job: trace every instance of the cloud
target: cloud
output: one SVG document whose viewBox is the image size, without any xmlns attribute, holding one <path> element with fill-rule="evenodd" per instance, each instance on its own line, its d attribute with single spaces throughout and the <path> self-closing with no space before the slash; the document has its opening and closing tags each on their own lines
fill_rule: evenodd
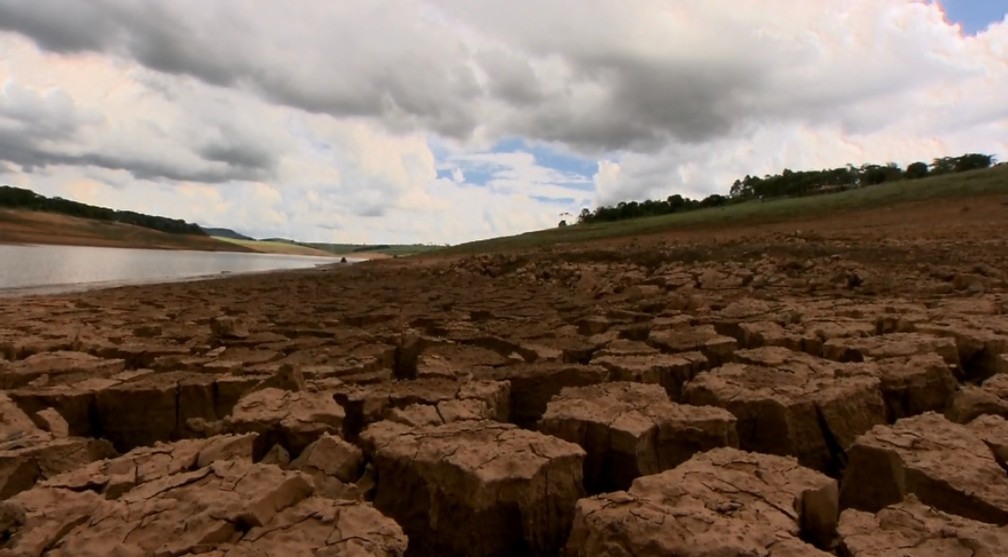
<svg viewBox="0 0 1008 557">
<path fill-rule="evenodd" d="M 558 212 L 622 200 L 724 192 L 737 177 L 809 167 L 923 159 L 973 150 L 1008 157 L 1008 19 L 970 37 L 945 20 L 939 4 L 912 0 L 735 1 L 731 0 L 596 0 L 576 6 L 565 0 L 542 0 L 535 8 L 501 0 L 386 0 L 322 3 L 309 0 L 221 2 L 130 0 L 94 0 L 69 9 L 59 0 L 0 0 L 0 179 L 54 191 L 66 191 L 60 179 L 109 204 L 141 208 L 148 193 L 173 214 L 273 236 L 455 241 L 554 225 Z"/>
</svg>

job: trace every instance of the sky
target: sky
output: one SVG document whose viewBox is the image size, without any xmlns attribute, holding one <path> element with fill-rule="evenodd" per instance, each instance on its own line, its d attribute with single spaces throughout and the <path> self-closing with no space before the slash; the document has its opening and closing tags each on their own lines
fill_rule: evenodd
<svg viewBox="0 0 1008 557">
<path fill-rule="evenodd" d="M 978 151 L 1008 161 L 1008 0 L 758 0 L 480 0 L 372 0 L 361 2 L 242 0 L 93 0 L 69 5 L 63 0 L 0 0 L 0 182 L 98 205 L 181 218 L 207 226 L 225 226 L 253 236 L 344 243 L 452 243 L 547 228 L 583 209 L 624 201 L 724 193 L 742 176 L 866 163 L 911 162 Z"/>
</svg>

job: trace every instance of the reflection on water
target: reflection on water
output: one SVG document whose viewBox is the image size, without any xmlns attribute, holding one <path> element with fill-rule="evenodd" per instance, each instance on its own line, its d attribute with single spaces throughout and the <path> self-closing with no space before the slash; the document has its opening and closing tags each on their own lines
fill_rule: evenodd
<svg viewBox="0 0 1008 557">
<path fill-rule="evenodd" d="M 168 281 L 221 274 L 304 268 L 333 263 L 339 260 L 326 257 L 247 253 L 157 250 L 44 245 L 0 245 L 0 294 L 73 291 L 98 286 Z"/>
</svg>

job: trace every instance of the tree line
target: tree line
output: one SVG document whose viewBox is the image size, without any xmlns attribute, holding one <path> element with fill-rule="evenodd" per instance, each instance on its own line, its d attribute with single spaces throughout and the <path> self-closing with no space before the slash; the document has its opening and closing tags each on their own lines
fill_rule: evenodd
<svg viewBox="0 0 1008 557">
<path fill-rule="evenodd" d="M 944 157 L 935 159 L 929 164 L 922 161 L 914 162 L 903 169 L 896 162 L 884 165 L 864 164 L 859 167 L 851 165 L 831 169 L 800 171 L 784 170 L 779 174 L 761 177 L 748 175 L 735 181 L 731 187 L 728 196 L 713 194 L 699 200 L 673 195 L 663 200 L 654 200 L 621 202 L 611 206 L 599 206 L 594 211 L 587 208 L 583 209 L 578 218 L 578 223 L 605 222 L 670 214 L 726 205 L 751 200 L 816 195 L 903 180 L 911 180 L 992 167 L 995 161 L 992 155 L 971 153 L 956 157 Z"/>
<path fill-rule="evenodd" d="M 144 214 L 131 211 L 116 210 L 77 202 L 58 197 L 49 198 L 26 189 L 9 186 L 0 186 L 0 207 L 62 214 L 76 217 L 134 225 L 173 234 L 207 235 L 197 224 L 189 223 L 183 220 Z"/>
</svg>

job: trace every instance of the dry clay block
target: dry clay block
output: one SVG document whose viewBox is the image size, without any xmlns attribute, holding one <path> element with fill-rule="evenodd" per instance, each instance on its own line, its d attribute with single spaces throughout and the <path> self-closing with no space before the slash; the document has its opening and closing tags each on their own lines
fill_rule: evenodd
<svg viewBox="0 0 1008 557">
<path fill-rule="evenodd" d="M 410 550 L 418 555 L 494 556 L 499 555 L 555 555 L 567 538 L 575 501 L 583 496 L 582 469 L 585 452 L 577 445 L 539 433 L 520 429 L 513 425 L 487 421 L 466 421 L 426 427 L 414 427 L 383 420 L 368 427 L 361 435 L 362 442 L 377 472 L 377 485 L 374 502 L 376 507 L 402 525 L 410 541 Z"/>
<path fill-rule="evenodd" d="M 6 502 L 24 515 L 9 541 L 0 552 L 0 556 L 42 555 L 65 556 L 90 555 L 174 555 L 257 556 L 280 555 L 352 555 L 403 556 L 408 542 L 400 527 L 366 503 L 312 497 L 312 486 L 303 474 L 237 459 L 214 461 L 204 468 L 165 476 L 137 486 L 115 499 L 106 499 L 94 492 L 40 486 L 22 493 Z"/>
<path fill-rule="evenodd" d="M 277 442 L 293 454 L 298 454 L 325 433 L 338 435 L 342 433 L 345 414 L 344 409 L 334 401 L 331 393 L 300 391 L 295 392 L 274 388 L 266 388 L 249 393 L 242 397 L 235 406 L 231 415 L 224 420 L 229 430 L 240 433 L 252 432 L 261 435 L 264 446 L 270 447 Z"/>
<path fill-rule="evenodd" d="M 119 457 L 97 461 L 73 471 L 59 475 L 44 482 L 43 486 L 78 491 L 89 490 L 100 494 L 109 499 L 116 499 L 138 486 L 176 474 L 180 474 L 202 468 L 218 460 L 242 460 L 251 462 L 256 434 L 214 436 L 207 439 L 190 439 L 167 444 L 159 443 L 152 447 L 139 447 Z"/>
<path fill-rule="evenodd" d="M 56 437 L 51 433 L 38 428 L 30 418 L 4 394 L 0 391 L 0 499 L 6 498 L 32 487 L 36 482 L 85 465 L 93 461 L 117 455 L 109 442 L 100 439 Z"/>
<path fill-rule="evenodd" d="M 929 352 L 910 356 L 897 356 L 871 362 L 855 363 L 841 363 L 778 347 L 764 347 L 751 350 L 737 351 L 734 355 L 735 362 L 778 368 L 783 367 L 787 368 L 804 367 L 828 375 L 845 376 L 864 375 L 878 377 L 889 421 L 930 411 L 944 411 L 957 389 L 957 382 L 949 365 L 936 353 Z"/>
<path fill-rule="evenodd" d="M 411 423 L 430 421 L 441 423 L 465 420 L 484 420 L 507 421 L 510 404 L 510 384 L 505 381 L 458 381 L 439 379 L 421 379 L 356 386 L 346 386 L 337 390 L 332 397 L 346 409 L 345 433 L 348 440 L 354 440 L 367 425 L 397 416 L 399 421 Z M 430 415 L 430 419 L 422 419 L 426 415 Z"/>
<path fill-rule="evenodd" d="M 673 470 L 636 479 L 629 490 L 595 496 L 578 501 L 572 532 L 566 547 L 567 555 L 577 557 L 604 555 L 705 555 L 828 556 L 808 542 L 827 547 L 835 536 L 839 511 L 837 485 L 834 479 L 801 466 L 792 458 L 746 452 L 731 448 L 719 448 L 696 456 Z"/>
<path fill-rule="evenodd" d="M 609 372 L 601 366 L 558 363 L 549 362 L 502 367 L 485 376 L 489 378 L 510 383 L 510 418 L 512 422 L 524 428 L 534 429 L 545 411 L 549 400 L 564 388 L 602 383 L 609 379 Z"/>
<path fill-rule="evenodd" d="M 887 507 L 875 514 L 849 509 L 842 513 L 839 524 L 840 544 L 840 554 L 851 557 L 884 557 L 981 556 L 994 556 L 1003 554 L 1008 546 L 1008 527 L 998 527 L 941 512 L 920 502 L 912 493 L 901 503 Z"/>
<path fill-rule="evenodd" d="M 891 426 L 878 426 L 858 438 L 849 452 L 850 461 L 842 482 L 842 498 L 844 507 L 876 512 L 887 506 L 900 502 L 909 494 L 914 494 L 922 502 L 945 512 L 988 523 L 1008 524 L 1008 475 L 998 463 L 991 449 L 980 436 L 967 426 L 953 423 L 936 413 L 927 413 L 902 420 Z"/>
<path fill-rule="evenodd" d="M 801 464 L 820 471 L 835 472 L 841 469 L 846 458 L 845 451 L 856 437 L 878 424 L 886 423 L 886 413 L 878 378 L 870 376 L 843 376 L 842 371 L 834 368 L 795 364 L 774 367 L 733 363 L 702 374 L 685 386 L 684 402 L 697 405 L 708 405 L 726 408 L 738 418 L 737 427 L 741 449 L 771 454 L 796 456 Z"/>
<path fill-rule="evenodd" d="M 586 450 L 585 483 L 589 492 L 596 493 L 628 488 L 635 478 L 668 470 L 686 461 L 696 453 L 722 446 L 738 447 L 734 416 L 723 408 L 682 405 L 671 402 L 662 386 L 629 382 L 615 382 L 585 387 L 564 389 L 549 404 L 539 427 L 542 432 L 580 445 Z"/>
</svg>

